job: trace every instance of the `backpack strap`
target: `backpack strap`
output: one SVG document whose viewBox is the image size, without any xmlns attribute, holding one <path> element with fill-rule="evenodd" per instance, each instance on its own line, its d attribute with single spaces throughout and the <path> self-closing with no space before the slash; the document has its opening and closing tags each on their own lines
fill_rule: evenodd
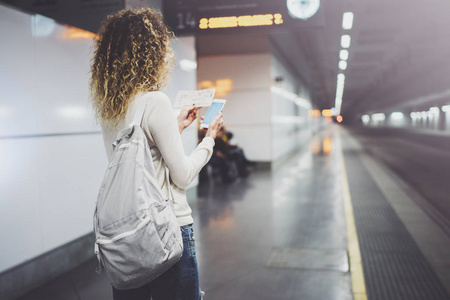
<svg viewBox="0 0 450 300">
<path fill-rule="evenodd" d="M 146 97 L 145 100 L 140 103 L 137 103 L 136 112 L 133 118 L 132 123 L 130 123 L 130 128 L 133 123 L 142 127 L 142 123 L 144 114 L 147 106 L 148 100 Z"/>
<path fill-rule="evenodd" d="M 144 103 L 137 103 L 136 106 L 135 111 L 136 111 L 131 123 L 129 123 L 126 127 L 122 129 L 118 132 L 114 143 L 113 144 L 113 150 L 118 145 L 120 141 L 124 136 L 132 133 L 134 125 L 139 125 L 142 129 L 142 124 L 143 118 L 148 101 L 149 100 L 145 99 Z"/>
<path fill-rule="evenodd" d="M 168 186 L 169 196 L 169 204 L 170 204 L 173 209 L 174 207 L 174 198 L 171 185 L 170 183 L 170 179 L 169 168 L 167 166 L 165 167 L 166 181 Z"/>
<path fill-rule="evenodd" d="M 136 112 L 133 118 L 133 120 L 128 127 L 133 127 L 133 125 L 138 125 L 142 128 L 143 117 L 147 106 L 148 101 L 146 98 L 145 101 L 140 101 L 146 103 L 139 103 L 137 109 L 136 107 Z M 173 209 L 174 203 L 174 199 L 173 192 L 171 187 L 169 169 L 166 165 L 165 169 L 165 173 L 168 191 L 169 191 L 169 203 Z"/>
</svg>

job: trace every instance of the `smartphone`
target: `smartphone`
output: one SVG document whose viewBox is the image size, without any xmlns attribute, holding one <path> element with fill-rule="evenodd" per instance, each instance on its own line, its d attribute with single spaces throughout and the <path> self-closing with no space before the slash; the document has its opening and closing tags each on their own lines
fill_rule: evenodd
<svg viewBox="0 0 450 300">
<path fill-rule="evenodd" d="M 219 112 L 221 112 L 226 102 L 226 100 L 218 99 L 214 99 L 205 116 L 205 117 L 200 125 L 201 128 L 208 128 L 212 120 L 217 116 Z"/>
</svg>

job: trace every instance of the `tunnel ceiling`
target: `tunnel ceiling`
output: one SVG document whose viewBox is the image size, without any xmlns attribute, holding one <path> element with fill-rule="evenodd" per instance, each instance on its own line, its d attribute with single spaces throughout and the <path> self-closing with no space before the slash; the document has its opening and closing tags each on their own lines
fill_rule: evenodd
<svg viewBox="0 0 450 300">
<path fill-rule="evenodd" d="M 450 102 L 450 96 L 445 96 L 450 87 L 450 1 L 442 0 L 402 0 L 352 1 L 322 1 L 326 16 L 326 23 L 323 27 L 295 30 L 271 35 L 271 42 L 277 49 L 309 84 L 312 92 L 311 96 L 317 108 L 327 108 L 334 107 L 336 90 L 337 74 L 341 72 L 346 76 L 342 108 L 342 115 L 358 117 L 362 114 L 408 108 L 419 109 L 421 105 L 437 105 L 443 101 Z M 338 67 L 339 62 L 340 40 L 342 34 L 349 34 L 351 38 L 347 70 L 341 71 Z M 347 10 L 355 14 L 352 30 L 342 30 L 342 16 Z M 424 104 L 426 98 L 435 100 Z"/>
</svg>

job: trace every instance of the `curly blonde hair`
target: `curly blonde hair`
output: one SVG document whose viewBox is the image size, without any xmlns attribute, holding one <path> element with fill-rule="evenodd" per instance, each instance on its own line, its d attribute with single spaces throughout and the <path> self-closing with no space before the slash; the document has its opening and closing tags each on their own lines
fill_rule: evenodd
<svg viewBox="0 0 450 300">
<path fill-rule="evenodd" d="M 166 28 L 161 12 L 146 8 L 136 10 L 122 10 L 108 17 L 99 30 L 99 36 L 94 45 L 94 55 L 91 61 L 91 74 L 90 87 L 93 104 L 97 119 L 100 119 L 102 123 L 115 126 L 125 117 L 130 100 L 139 92 L 145 92 L 154 91 L 165 85 L 174 60 L 174 55 L 170 43 L 170 39 L 174 35 Z"/>
</svg>

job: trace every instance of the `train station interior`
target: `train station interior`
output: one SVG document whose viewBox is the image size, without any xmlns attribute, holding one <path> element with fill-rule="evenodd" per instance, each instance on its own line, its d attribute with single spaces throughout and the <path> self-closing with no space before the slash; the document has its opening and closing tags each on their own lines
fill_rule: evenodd
<svg viewBox="0 0 450 300">
<path fill-rule="evenodd" d="M 102 22 L 120 10 L 148 7 L 160 11 L 169 30 L 173 33 L 170 43 L 175 56 L 168 83 L 160 89 L 171 100 L 175 116 L 183 109 L 179 93 L 214 89 L 214 99 L 225 99 L 223 136 L 216 136 L 213 157 L 184 191 L 192 213 L 202 300 L 450 300 L 450 0 L 362 0 L 0 0 L 0 300 L 99 300 L 114 299 L 108 275 L 95 272 L 99 264 L 94 251 L 93 217 L 99 191 L 108 163 L 102 131 L 93 109 L 90 85 L 92 59 Z M 184 151 L 188 157 L 203 139 L 200 116 L 180 134 Z M 237 156 L 226 155 L 218 150 L 218 139 Z M 202 117 L 210 104 L 198 110 Z"/>
</svg>

